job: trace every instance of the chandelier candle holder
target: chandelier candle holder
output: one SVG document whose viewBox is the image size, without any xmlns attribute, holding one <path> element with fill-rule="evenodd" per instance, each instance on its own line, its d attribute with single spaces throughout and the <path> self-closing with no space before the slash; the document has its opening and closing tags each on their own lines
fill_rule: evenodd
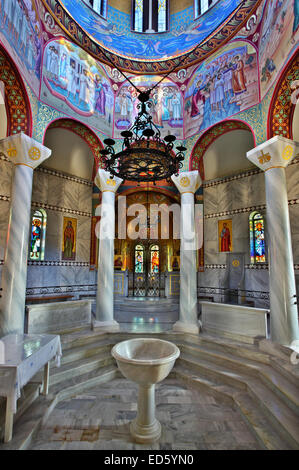
<svg viewBox="0 0 299 470">
<path fill-rule="evenodd" d="M 122 150 L 116 154 L 114 148 L 115 141 L 110 138 L 104 140 L 105 147 L 101 152 L 102 158 L 106 171 L 109 171 L 112 178 L 115 176 L 126 180 L 140 182 L 154 182 L 165 179 L 169 181 L 172 175 L 178 175 L 179 171 L 183 166 L 183 162 L 185 158 L 184 153 L 187 148 L 181 145 L 176 147 L 177 153 L 174 152 L 174 142 L 177 138 L 173 135 L 168 135 L 163 139 L 160 131 L 157 126 L 153 123 L 151 114 L 146 110 L 151 108 L 152 104 L 149 100 L 151 89 L 139 94 L 138 98 L 140 102 L 137 107 L 139 111 L 134 123 L 129 130 L 122 131 L 121 134 L 123 138 Z"/>
</svg>

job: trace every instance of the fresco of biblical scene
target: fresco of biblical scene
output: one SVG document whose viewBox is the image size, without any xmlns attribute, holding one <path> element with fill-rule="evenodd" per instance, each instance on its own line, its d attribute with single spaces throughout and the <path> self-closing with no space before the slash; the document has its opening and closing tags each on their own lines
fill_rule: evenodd
<svg viewBox="0 0 299 470">
<path fill-rule="evenodd" d="M 22 70 L 22 74 L 37 96 L 38 95 L 41 70 L 41 64 L 43 44 L 42 29 L 39 19 L 38 11 L 36 7 L 35 0 L 0 0 L 0 39 L 3 44 L 20 70 Z"/>
<path fill-rule="evenodd" d="M 49 42 L 45 49 L 43 59 L 43 73 L 41 93 L 41 100 L 67 114 L 76 117 L 87 124 L 100 130 L 106 134 L 111 135 L 111 131 L 113 119 L 113 110 L 114 96 L 109 82 L 102 68 L 93 58 L 80 48 L 63 39 Z"/>
<path fill-rule="evenodd" d="M 218 221 L 218 232 L 219 248 L 219 252 L 232 252 L 232 222 L 231 218 L 226 220 L 222 220 Z"/>
<path fill-rule="evenodd" d="M 260 36 L 259 46 L 261 87 L 261 95 L 264 96 L 274 82 L 288 55 L 292 50 L 295 51 L 299 38 L 299 0 L 286 0 L 282 1 L 274 0 L 268 0 L 264 13 Z"/>
<path fill-rule="evenodd" d="M 63 218 L 62 251 L 62 260 L 70 260 L 74 261 L 76 257 L 76 246 L 77 224 L 77 219 L 66 217 Z"/>
<path fill-rule="evenodd" d="M 209 127 L 222 120 L 254 105 L 259 101 L 259 90 L 256 49 L 248 43 L 244 41 L 236 41 L 226 47 L 216 56 L 212 56 L 201 64 L 194 74 L 190 81 L 185 93 L 184 107 L 185 123 L 185 137 L 188 137 L 196 133 Z"/>
<path fill-rule="evenodd" d="M 181 93 L 179 89 L 174 83 L 166 79 L 159 85 L 152 90 L 150 100 L 151 106 L 147 107 L 147 111 L 151 114 L 153 122 L 159 129 L 162 137 L 169 133 L 174 135 L 179 139 L 183 139 L 183 101 Z M 134 86 L 126 81 L 120 88 L 117 94 L 115 104 L 115 119 L 114 137 L 121 137 L 121 132 L 130 128 L 134 121 L 138 113 L 138 93 Z M 130 80 L 140 91 L 144 91 L 155 86 L 155 84 L 159 81 L 160 77 L 144 76 L 146 77 L 137 77 Z"/>
</svg>

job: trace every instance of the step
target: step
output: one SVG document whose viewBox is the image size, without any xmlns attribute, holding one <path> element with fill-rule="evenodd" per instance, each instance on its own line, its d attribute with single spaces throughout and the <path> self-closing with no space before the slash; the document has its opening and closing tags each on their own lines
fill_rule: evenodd
<svg viewBox="0 0 299 470">
<path fill-rule="evenodd" d="M 237 390 L 227 385 L 221 385 L 205 378 L 195 376 L 193 370 L 186 368 L 188 367 L 175 366 L 176 376 L 177 378 L 182 380 L 191 386 L 208 391 L 215 399 L 235 407 L 239 411 L 241 416 L 252 431 L 263 448 L 270 450 L 291 450 L 290 446 L 277 432 L 273 432 L 272 426 L 257 407 L 254 401 L 245 391 Z"/>
<path fill-rule="evenodd" d="M 183 353 L 175 363 L 181 366 L 184 365 L 195 372 L 196 375 L 199 375 L 207 379 L 211 379 L 212 381 L 221 385 L 226 384 L 231 385 L 239 389 L 246 390 L 247 385 L 244 379 L 244 375 L 236 373 L 236 372 L 222 366 L 216 365 L 190 354 Z"/>
<path fill-rule="evenodd" d="M 273 392 L 269 388 L 265 389 L 264 385 L 260 381 L 252 379 L 248 387 L 249 392 L 259 407 L 271 422 L 276 429 L 293 448 L 299 450 L 299 417 L 293 413 L 291 409 Z"/>
<path fill-rule="evenodd" d="M 101 367 L 97 369 L 81 375 L 76 377 L 73 377 L 58 383 L 52 385 L 50 384 L 49 390 L 49 394 L 56 397 L 57 400 L 60 401 L 76 395 L 77 394 L 87 389 L 95 386 L 109 381 L 116 377 L 120 374 L 118 369 L 116 365 L 108 365 L 110 366 Z"/>
<path fill-rule="evenodd" d="M 102 353 L 86 358 L 76 361 L 73 365 L 68 362 L 57 368 L 50 370 L 50 384 L 53 385 L 64 381 L 70 378 L 79 376 L 92 371 L 115 363 L 114 359 L 110 353 Z"/>
<path fill-rule="evenodd" d="M 80 331 L 76 334 L 68 334 L 60 336 L 62 348 L 62 352 L 66 351 L 71 348 L 82 346 L 98 341 L 101 341 L 107 339 L 107 332 L 99 331 L 93 331 L 90 327 Z"/>
<path fill-rule="evenodd" d="M 209 347 L 197 346 L 192 346 L 188 343 L 181 346 L 181 351 L 188 353 L 213 361 L 213 364 L 217 364 L 227 366 L 242 373 L 256 377 L 258 375 L 266 386 L 267 386 L 291 408 L 293 412 L 299 415 L 299 388 L 273 368 L 263 363 L 257 363 L 254 361 L 247 359 L 245 363 L 243 358 L 237 357 L 229 353 L 225 353 L 213 350 L 209 344 Z"/>
<path fill-rule="evenodd" d="M 38 382 L 30 382 L 24 386 L 21 392 L 21 396 L 17 401 L 17 411 L 14 415 L 14 425 L 26 411 L 39 396 L 41 387 L 41 382 L 37 383 Z M 0 408 L 0 435 L 3 440 L 4 434 L 4 429 L 6 409 L 6 398 L 1 397 Z"/>
<path fill-rule="evenodd" d="M 110 353 L 111 349 L 113 345 L 109 339 L 100 340 L 76 347 L 71 348 L 64 352 L 62 349 L 61 365 L 67 364 L 73 362 L 86 358 L 102 353 Z"/>
<path fill-rule="evenodd" d="M 275 393 L 260 380 L 259 376 L 255 377 L 248 374 L 232 374 L 228 366 L 217 366 L 210 362 L 199 359 L 195 356 L 183 354 L 181 359 L 177 361 L 180 365 L 183 362 L 190 369 L 198 371 L 198 375 L 201 374 L 219 384 L 227 385 L 246 391 L 256 402 L 256 406 L 263 410 L 263 412 L 280 433 L 293 449 L 299 448 L 299 418 L 287 404 Z"/>
<path fill-rule="evenodd" d="M 5 450 L 26 450 L 30 445 L 33 439 L 36 435 L 40 427 L 52 411 L 56 405 L 56 399 L 52 397 L 40 395 L 22 414 L 14 423 L 12 440 L 8 443 L 0 443 L 0 451 Z"/>
</svg>

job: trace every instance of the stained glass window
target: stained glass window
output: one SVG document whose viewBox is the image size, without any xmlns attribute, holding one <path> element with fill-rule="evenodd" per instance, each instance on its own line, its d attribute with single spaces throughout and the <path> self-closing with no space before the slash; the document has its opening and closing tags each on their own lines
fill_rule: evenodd
<svg viewBox="0 0 299 470">
<path fill-rule="evenodd" d="M 30 248 L 30 259 L 38 261 L 44 260 L 46 227 L 47 219 L 46 213 L 43 209 L 39 209 L 34 212 L 32 218 L 31 225 Z"/>
<path fill-rule="evenodd" d="M 250 216 L 249 220 L 250 238 L 250 251 L 251 263 L 262 263 L 266 261 L 265 250 L 265 225 L 263 216 L 257 212 L 253 212 Z"/>
<path fill-rule="evenodd" d="M 152 245 L 150 249 L 151 271 L 151 273 L 159 273 L 159 266 L 160 262 L 159 257 L 159 246 L 157 245 Z"/>
<path fill-rule="evenodd" d="M 144 271 L 144 247 L 141 245 L 136 245 L 135 250 L 135 272 L 138 273 L 143 273 Z"/>
<path fill-rule="evenodd" d="M 167 7 L 166 0 L 158 0 L 158 32 L 162 32 L 166 31 L 167 27 Z"/>
<path fill-rule="evenodd" d="M 132 0 L 132 27 L 133 31 L 137 32 L 146 33 L 163 32 L 167 31 L 168 27 L 168 0 Z"/>
<path fill-rule="evenodd" d="M 142 32 L 143 30 L 143 0 L 135 0 L 134 3 L 134 30 L 137 32 Z"/>
<path fill-rule="evenodd" d="M 195 0 L 194 5 L 194 14 L 195 18 L 205 13 L 215 2 L 215 0 Z"/>
<path fill-rule="evenodd" d="M 106 18 L 107 14 L 107 0 L 84 0 L 95 12 Z"/>
</svg>

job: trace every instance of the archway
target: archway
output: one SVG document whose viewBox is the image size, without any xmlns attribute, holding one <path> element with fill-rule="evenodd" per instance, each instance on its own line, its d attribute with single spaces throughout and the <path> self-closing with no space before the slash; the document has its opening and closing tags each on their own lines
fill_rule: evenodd
<svg viewBox="0 0 299 470">
<path fill-rule="evenodd" d="M 30 103 L 23 81 L 17 69 L 12 60 L 5 50 L 0 45 L 0 82 L 4 83 L 6 113 L 7 117 L 7 128 L 6 135 L 11 135 L 23 132 L 31 137 L 32 133 L 32 121 Z"/>
<path fill-rule="evenodd" d="M 45 142 L 47 132 L 56 129 L 62 130 L 69 131 L 75 134 L 85 142 L 88 146 L 94 158 L 94 164 L 92 172 L 90 179 L 93 179 L 99 167 L 101 167 L 101 159 L 100 150 L 103 149 L 103 144 L 95 133 L 88 127 L 80 122 L 73 119 L 63 118 L 52 121 L 46 129 L 44 135 L 44 144 Z"/>
<path fill-rule="evenodd" d="M 219 171 L 210 172 L 215 178 L 220 177 L 229 176 L 230 173 L 247 169 L 251 166 L 250 162 L 246 159 L 246 151 L 255 146 L 255 137 L 252 130 L 248 124 L 242 121 L 236 120 L 226 120 L 213 126 L 209 129 L 199 138 L 194 147 L 191 154 L 189 168 L 191 170 L 198 170 L 203 181 L 207 179 L 213 179 L 213 177 L 207 178 L 205 167 L 204 157 L 206 157 L 208 151 L 215 142 L 226 134 L 234 132 L 234 136 L 238 136 L 241 142 L 243 138 L 244 140 L 246 150 L 244 152 L 237 149 L 236 159 L 234 167 L 226 168 L 224 164 L 226 162 L 222 158 L 222 163 L 221 173 Z M 228 148 L 229 144 L 229 136 L 225 140 L 224 146 L 221 146 L 221 152 L 232 151 L 234 147 Z M 221 159 L 217 152 L 213 152 L 214 164 L 218 163 L 220 169 L 220 164 Z M 230 155 L 230 163 L 232 159 Z M 238 160 L 238 154 L 240 158 Z"/>
<path fill-rule="evenodd" d="M 276 135 L 279 135 L 286 138 L 293 139 L 293 131 L 294 127 L 293 125 L 294 114 L 298 97 L 299 75 L 299 57 L 298 53 L 295 53 L 283 70 L 275 88 L 270 105 L 268 117 L 268 140 Z"/>
</svg>

